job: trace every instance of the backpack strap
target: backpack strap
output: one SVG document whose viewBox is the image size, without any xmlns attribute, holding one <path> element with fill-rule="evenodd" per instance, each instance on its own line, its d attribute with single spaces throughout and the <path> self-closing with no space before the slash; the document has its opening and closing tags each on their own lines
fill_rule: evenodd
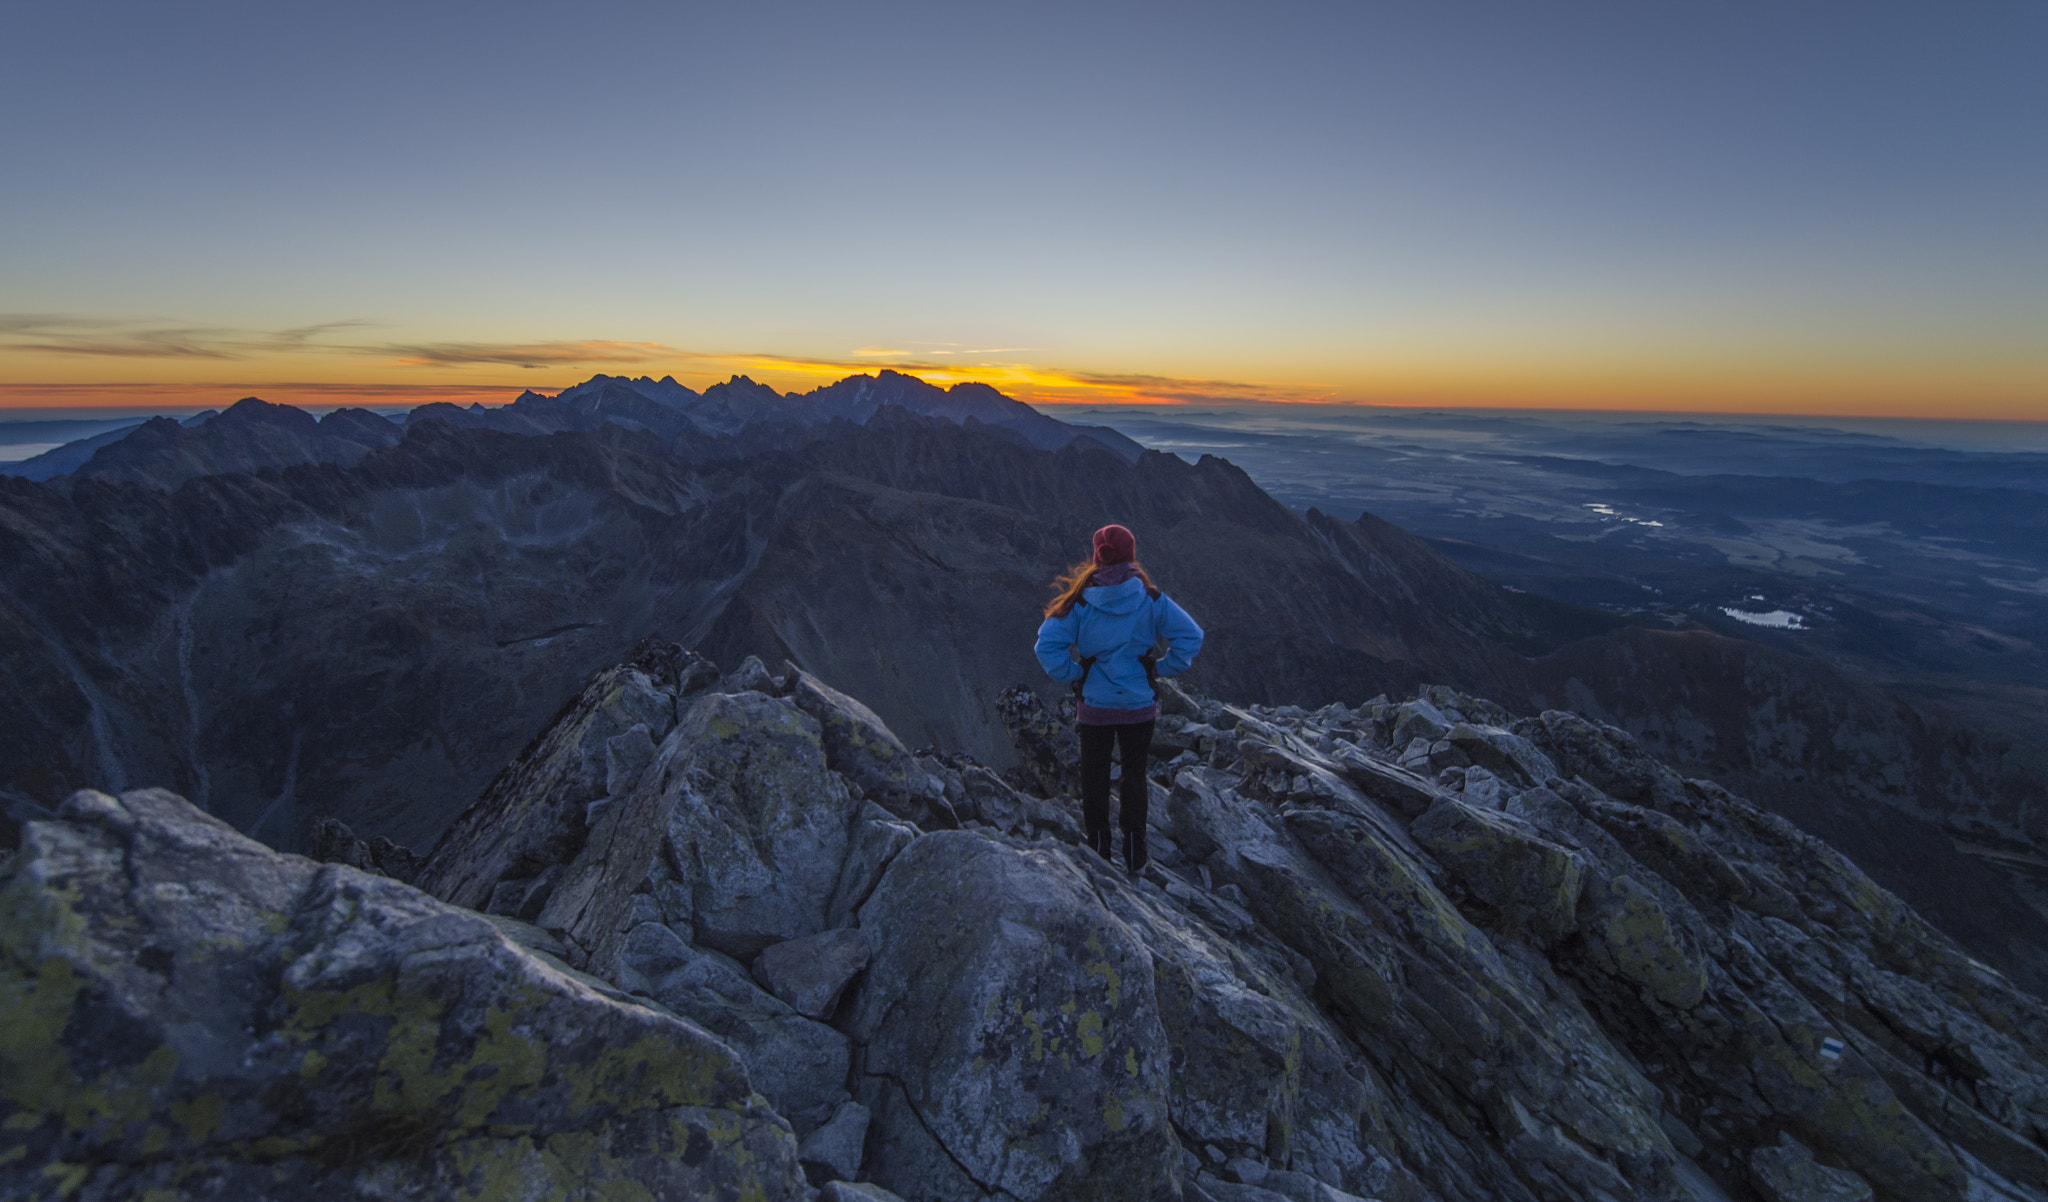
<svg viewBox="0 0 2048 1202">
<path fill-rule="evenodd" d="M 1158 689 L 1157 656 L 1150 651 L 1139 657 L 1146 673 L 1148 682 L 1157 698 Z M 1077 706 L 1081 702 L 1085 684 L 1097 657 L 1090 656 L 1079 659 L 1083 669 L 1083 675 L 1071 686 Z M 1146 590 L 1148 598 L 1155 602 L 1162 598 L 1162 592 L 1156 587 L 1148 586 Z M 1077 594 L 1073 601 L 1073 606 L 1084 608 L 1089 604 Z"/>
<path fill-rule="evenodd" d="M 1084 687 L 1093 666 L 1097 659 L 1094 655 L 1079 659 L 1084 671 L 1082 677 L 1076 680 L 1072 687 L 1073 695 L 1077 705 L 1082 701 Z"/>
</svg>

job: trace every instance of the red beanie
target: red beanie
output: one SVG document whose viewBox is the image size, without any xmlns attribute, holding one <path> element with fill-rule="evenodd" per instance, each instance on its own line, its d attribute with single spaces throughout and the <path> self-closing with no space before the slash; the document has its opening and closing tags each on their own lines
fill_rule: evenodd
<svg viewBox="0 0 2048 1202">
<path fill-rule="evenodd" d="M 1124 526 L 1112 524 L 1097 530 L 1093 536 L 1094 561 L 1103 566 L 1135 560 L 1135 536 Z"/>
</svg>

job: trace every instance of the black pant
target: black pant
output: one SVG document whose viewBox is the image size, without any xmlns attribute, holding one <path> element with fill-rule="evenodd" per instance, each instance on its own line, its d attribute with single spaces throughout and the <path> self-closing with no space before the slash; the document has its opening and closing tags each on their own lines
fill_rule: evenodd
<svg viewBox="0 0 2048 1202">
<path fill-rule="evenodd" d="M 1120 827 L 1127 832 L 1143 832 L 1147 822 L 1149 791 L 1147 772 L 1150 746 L 1157 722 L 1150 720 L 1138 723 L 1079 726 L 1081 787 L 1084 827 L 1088 832 L 1107 831 L 1112 744 L 1120 745 L 1122 770 L 1120 785 Z"/>
</svg>

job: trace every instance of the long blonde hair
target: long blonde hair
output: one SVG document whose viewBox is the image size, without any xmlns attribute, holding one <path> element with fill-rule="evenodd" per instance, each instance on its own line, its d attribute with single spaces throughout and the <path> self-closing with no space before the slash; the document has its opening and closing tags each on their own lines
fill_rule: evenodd
<svg viewBox="0 0 2048 1202">
<path fill-rule="evenodd" d="M 1046 619 L 1066 616 L 1080 598 L 1083 591 L 1090 586 L 1093 575 L 1098 569 L 1115 565 L 1098 565 L 1091 559 L 1074 565 L 1054 580 L 1054 598 L 1046 605 L 1043 615 Z M 1148 575 L 1139 563 L 1134 560 L 1128 562 L 1149 591 L 1154 587 Z"/>
</svg>

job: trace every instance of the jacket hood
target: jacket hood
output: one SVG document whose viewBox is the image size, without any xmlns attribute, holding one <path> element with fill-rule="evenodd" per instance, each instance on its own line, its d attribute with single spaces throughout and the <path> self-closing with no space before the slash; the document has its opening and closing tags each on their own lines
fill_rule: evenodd
<svg viewBox="0 0 2048 1202">
<path fill-rule="evenodd" d="M 1088 605 L 1099 609 L 1108 614 L 1125 615 L 1136 612 L 1147 599 L 1146 587 L 1142 579 L 1134 576 L 1118 585 L 1089 587 L 1082 595 Z"/>
</svg>

